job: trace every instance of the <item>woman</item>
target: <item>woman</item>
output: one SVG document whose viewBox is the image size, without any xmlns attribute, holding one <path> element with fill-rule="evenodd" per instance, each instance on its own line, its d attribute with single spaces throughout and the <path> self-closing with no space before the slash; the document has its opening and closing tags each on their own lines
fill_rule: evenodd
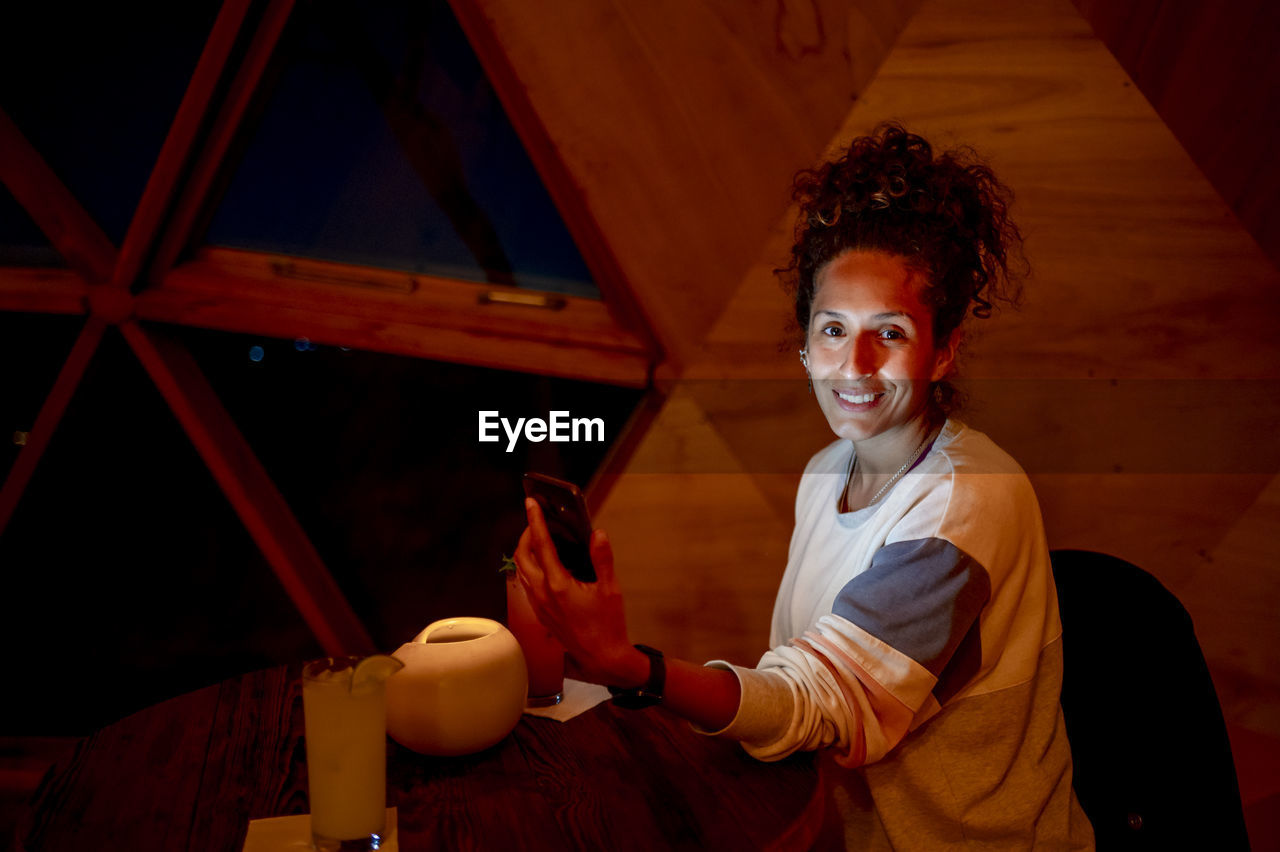
<svg viewBox="0 0 1280 852">
<path fill-rule="evenodd" d="M 771 647 L 754 669 L 665 659 L 628 639 L 607 537 L 597 529 L 590 544 L 600 580 L 596 586 L 576 583 L 559 565 L 537 507 L 527 503 L 529 522 L 517 552 L 520 575 L 543 622 L 563 641 L 579 677 L 613 687 L 634 702 L 654 699 L 708 733 L 734 737 L 761 760 L 777 760 L 798 750 L 823 750 L 841 769 L 831 774 L 849 843 L 859 848 L 1036 847 L 1090 848 L 1093 834 L 1072 793 L 1070 754 L 1060 710 L 1061 632 L 1041 517 L 1030 483 L 1016 463 L 985 436 L 946 416 L 955 399 L 949 384 L 966 316 L 989 317 L 994 299 L 1012 300 L 1011 259 L 1019 256 L 1020 236 L 1006 214 L 1008 191 L 966 151 L 935 154 L 927 142 L 894 124 L 853 142 L 842 158 L 796 177 L 801 213 L 788 276 L 805 342 L 800 355 L 819 405 L 838 439 L 811 458 L 799 487 L 789 560 L 774 607 Z"/>
</svg>

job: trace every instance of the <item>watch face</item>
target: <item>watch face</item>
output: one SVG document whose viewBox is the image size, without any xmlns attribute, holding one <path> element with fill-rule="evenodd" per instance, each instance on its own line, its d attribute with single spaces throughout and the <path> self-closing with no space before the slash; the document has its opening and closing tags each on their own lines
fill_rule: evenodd
<svg viewBox="0 0 1280 852">
<path fill-rule="evenodd" d="M 643 709 L 655 705 L 661 701 L 661 697 L 638 690 L 628 690 L 615 693 L 612 699 L 612 703 L 625 709 Z"/>
</svg>

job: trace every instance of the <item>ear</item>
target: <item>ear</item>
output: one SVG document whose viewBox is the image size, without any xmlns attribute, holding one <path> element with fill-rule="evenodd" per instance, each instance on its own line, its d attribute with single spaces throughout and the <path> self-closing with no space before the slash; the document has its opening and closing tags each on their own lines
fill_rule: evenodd
<svg viewBox="0 0 1280 852">
<path fill-rule="evenodd" d="M 963 336 L 962 329 L 958 327 L 951 333 L 946 341 L 935 350 L 935 365 L 931 375 L 931 381 L 936 382 L 942 380 L 953 370 Z"/>
</svg>

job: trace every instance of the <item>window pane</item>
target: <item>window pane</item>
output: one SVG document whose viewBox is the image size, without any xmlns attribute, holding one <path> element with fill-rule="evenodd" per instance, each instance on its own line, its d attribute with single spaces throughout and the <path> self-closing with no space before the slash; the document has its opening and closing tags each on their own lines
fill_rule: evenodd
<svg viewBox="0 0 1280 852">
<path fill-rule="evenodd" d="M 213 0 L 186 0 L 131 9 L 115 3 L 21 2 L 7 3 L 0 28 L 0 104 L 112 242 L 120 245 L 221 5 Z"/>
<path fill-rule="evenodd" d="M 598 297 L 587 269 L 478 62 L 444 0 L 358 4 L 329 1 L 298 6 L 278 49 L 278 77 L 208 231 L 211 244 L 289 254 Z"/>
<path fill-rule="evenodd" d="M 7 188 L 0 184 L 0 266 L 31 267 L 66 267 L 65 262 Z"/>
</svg>

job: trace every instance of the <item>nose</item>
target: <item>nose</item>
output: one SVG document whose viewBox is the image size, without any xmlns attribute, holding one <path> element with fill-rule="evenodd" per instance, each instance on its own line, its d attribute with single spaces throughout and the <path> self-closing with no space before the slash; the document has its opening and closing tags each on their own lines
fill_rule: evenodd
<svg viewBox="0 0 1280 852">
<path fill-rule="evenodd" d="M 868 376 L 876 373 L 881 365 L 881 350 L 874 338 L 868 335 L 854 335 L 851 340 L 848 350 L 848 356 L 843 366 L 844 372 L 855 377 Z"/>
</svg>

